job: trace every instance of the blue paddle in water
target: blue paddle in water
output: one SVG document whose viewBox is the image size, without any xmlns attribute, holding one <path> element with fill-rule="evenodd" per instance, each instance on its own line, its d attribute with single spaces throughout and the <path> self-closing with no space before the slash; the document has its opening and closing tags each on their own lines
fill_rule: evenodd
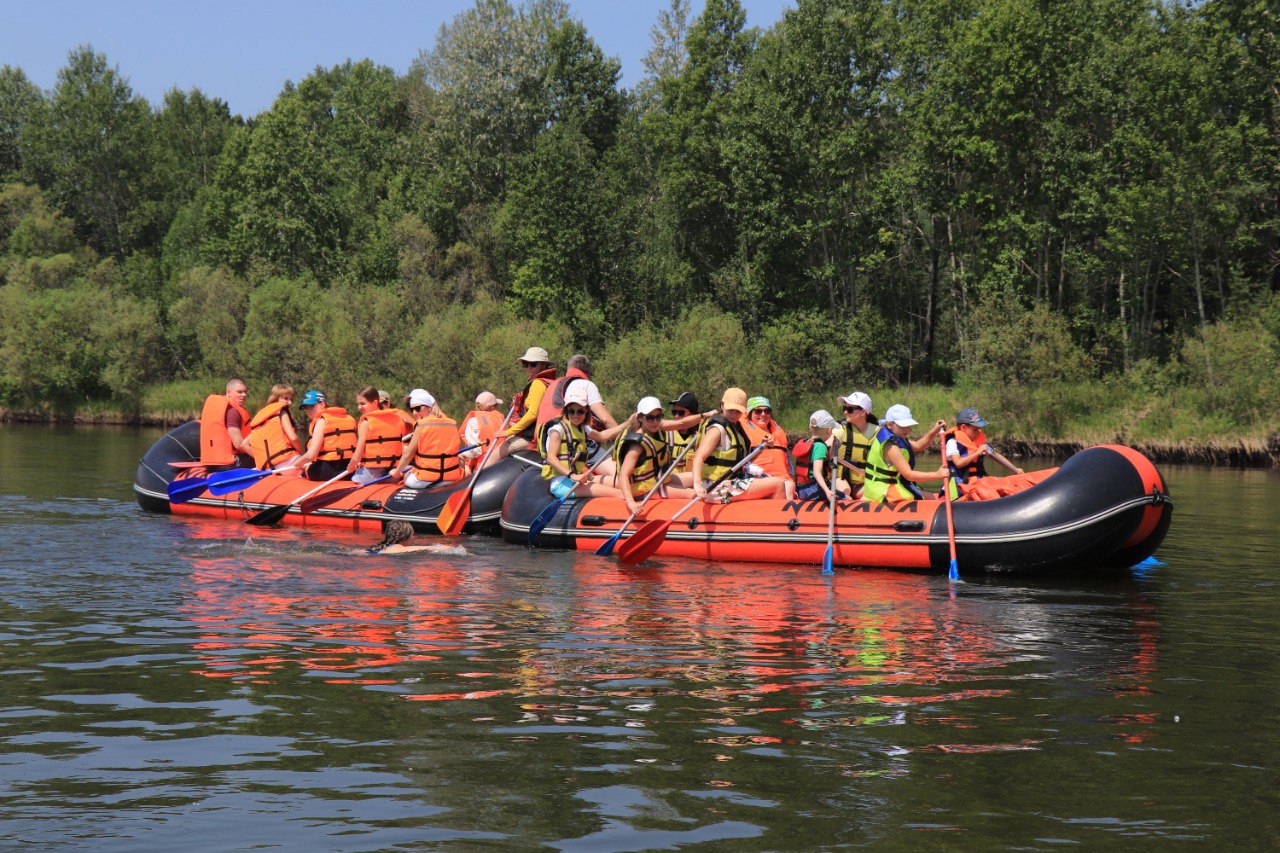
<svg viewBox="0 0 1280 853">
<path fill-rule="evenodd" d="M 171 505 L 186 503 L 204 493 L 208 486 L 208 478 L 187 478 L 175 480 L 169 483 L 167 489 L 169 501 Z"/>
</svg>

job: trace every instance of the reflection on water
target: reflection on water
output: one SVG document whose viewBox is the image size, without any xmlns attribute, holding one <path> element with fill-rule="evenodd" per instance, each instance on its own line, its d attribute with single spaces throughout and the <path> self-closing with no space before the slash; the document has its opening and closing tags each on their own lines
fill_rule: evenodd
<svg viewBox="0 0 1280 853">
<path fill-rule="evenodd" d="M 1276 834 L 1269 786 L 1279 753 L 1274 727 L 1259 728 L 1258 694 L 1275 690 L 1270 567 L 1248 561 L 1217 568 L 1200 556 L 1221 547 L 1230 521 L 1207 518 L 1186 536 L 1176 524 L 1158 569 L 1063 580 L 979 581 L 951 587 L 940 577 L 887 572 L 820 574 L 816 567 L 713 565 L 676 560 L 635 572 L 589 555 L 526 552 L 482 537 L 466 539 L 463 553 L 369 557 L 353 536 L 143 515 L 117 494 L 53 495 L 9 479 L 0 500 L 9 541 L 32 544 L 0 552 L 0 740 L 0 842 L 127 850 L 268 845 L 359 850 L 411 846 L 635 850 L 701 844 L 717 849 L 809 849 L 847 844 L 1046 847 L 1064 841 L 1112 847 L 1139 836 L 1247 843 Z M 1221 624 L 1247 625 L 1232 649 L 1212 638 Z M 1203 472 L 1177 471 L 1177 480 L 1215 489 Z M 1237 795 L 1209 804 L 1202 779 Z M 0 466 L 17 455 L 0 430 Z M 1236 529 L 1240 553 L 1263 547 Z M 1236 497 L 1254 481 L 1223 481 Z"/>
</svg>

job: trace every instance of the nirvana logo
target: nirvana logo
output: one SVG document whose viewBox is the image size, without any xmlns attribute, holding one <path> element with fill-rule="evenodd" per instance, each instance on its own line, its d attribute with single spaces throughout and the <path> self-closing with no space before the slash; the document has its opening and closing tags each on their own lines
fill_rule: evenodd
<svg viewBox="0 0 1280 853">
<path fill-rule="evenodd" d="M 919 514 L 918 501 L 909 501 L 894 505 L 875 503 L 863 500 L 836 501 L 836 513 L 860 513 L 877 514 L 884 513 L 906 515 Z M 824 499 L 819 498 L 807 501 L 791 500 L 784 503 L 783 510 L 797 516 L 802 512 L 807 513 L 817 512 L 828 513 L 830 508 Z"/>
</svg>

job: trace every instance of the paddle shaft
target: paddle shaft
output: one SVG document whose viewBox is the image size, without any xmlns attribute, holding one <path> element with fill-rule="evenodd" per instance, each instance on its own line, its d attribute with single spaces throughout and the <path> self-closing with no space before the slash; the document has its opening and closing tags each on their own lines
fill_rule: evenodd
<svg viewBox="0 0 1280 853">
<path fill-rule="evenodd" d="M 836 487 L 838 480 L 838 466 L 830 465 L 830 482 L 828 498 L 830 502 L 829 513 L 828 537 L 826 550 L 823 562 L 823 574 L 829 574 L 833 572 L 835 518 L 838 493 Z M 831 448 L 831 458 L 837 458 L 839 439 L 834 438 Z"/>
<path fill-rule="evenodd" d="M 950 559 L 948 575 L 951 580 L 958 580 L 958 567 L 955 530 L 953 520 L 951 487 L 952 483 L 952 474 L 946 458 L 946 443 L 944 439 L 942 451 L 942 462 L 946 472 L 943 482 L 943 487 L 948 534 L 949 553 Z"/>
<path fill-rule="evenodd" d="M 349 470 L 345 470 L 334 477 L 318 486 L 314 489 L 285 504 L 274 505 L 265 509 L 245 520 L 245 523 L 253 525 L 263 525 L 277 522 L 285 516 L 290 508 L 299 504 L 318 493 L 328 486 L 352 474 Z"/>
<path fill-rule="evenodd" d="M 530 525 L 528 537 L 531 545 L 544 528 L 548 525 L 559 509 L 569 498 L 573 497 L 573 489 L 564 498 L 558 498 L 542 510 Z M 586 481 L 598 466 L 611 457 L 611 453 L 605 451 L 594 464 L 583 472 L 581 480 L 574 484 L 574 489 L 578 483 Z"/>
</svg>

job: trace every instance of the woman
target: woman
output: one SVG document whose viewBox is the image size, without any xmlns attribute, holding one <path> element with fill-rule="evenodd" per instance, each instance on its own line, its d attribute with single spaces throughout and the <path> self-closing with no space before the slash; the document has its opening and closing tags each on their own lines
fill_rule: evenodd
<svg viewBox="0 0 1280 853">
<path fill-rule="evenodd" d="M 742 422 L 752 449 L 764 443 L 765 437 L 770 437 L 774 440 L 755 457 L 754 464 L 763 470 L 766 475 L 783 479 L 791 479 L 792 475 L 788 457 L 788 443 L 785 431 L 773 420 L 770 400 L 762 396 L 756 396 L 747 401 L 748 417 Z"/>
<path fill-rule="evenodd" d="M 910 440 L 910 427 L 918 424 L 907 406 L 899 404 L 890 407 L 885 414 L 868 455 L 863 498 L 874 503 L 895 504 L 913 500 L 933 500 L 933 495 L 925 495 L 915 484 L 943 479 L 948 471 L 945 466 L 932 471 L 914 471 L 915 454 L 928 448 L 936 434 L 946 426 L 940 419 L 925 436 L 916 440 Z"/>
<path fill-rule="evenodd" d="M 706 499 L 712 483 L 731 469 L 749 453 L 750 443 L 741 424 L 747 412 L 745 392 L 738 388 L 729 388 L 724 394 L 721 405 L 721 413 L 710 418 L 705 425 L 704 434 L 696 451 L 692 474 L 693 488 L 697 497 Z M 716 489 L 718 499 L 725 503 L 734 499 L 793 498 L 795 485 L 791 480 L 763 476 L 763 471 L 749 464 L 746 471 Z M 773 442 L 772 436 L 762 442 L 767 446 Z"/>
<path fill-rule="evenodd" d="M 702 436 L 700 425 L 707 419 L 703 417 L 686 428 L 667 428 L 666 440 L 674 458 L 681 458 L 677 468 L 677 475 L 689 475 L 683 478 L 683 484 L 691 486 L 694 451 Z M 700 409 L 696 396 L 690 391 L 685 391 L 669 402 L 671 418 L 679 421 L 699 413 Z M 681 456 L 681 452 L 690 441 L 694 444 L 689 451 Z"/>
<path fill-rule="evenodd" d="M 249 421 L 250 433 L 248 443 L 252 454 L 254 467 L 263 470 L 293 469 L 297 464 L 298 456 L 304 451 L 289 411 L 296 393 L 290 385 L 278 384 L 272 388 L 266 404 Z"/>
<path fill-rule="evenodd" d="M 561 416 L 545 423 L 540 429 L 537 438 L 545 460 L 541 476 L 548 481 L 551 494 L 557 498 L 576 497 L 622 497 L 622 491 L 604 482 L 604 476 L 594 477 L 587 474 L 588 438 L 602 444 L 635 425 L 635 416 L 614 427 L 600 431 L 584 425 L 589 413 L 585 389 L 571 386 L 565 395 L 565 404 Z"/>
<path fill-rule="evenodd" d="M 460 455 L 472 472 L 488 450 L 488 446 L 499 432 L 504 421 L 503 415 L 496 409 L 504 402 L 488 391 L 483 391 L 475 399 L 475 408 L 467 413 L 462 422 L 461 434 L 463 443 L 474 448 Z"/>
<path fill-rule="evenodd" d="M 838 459 L 833 461 L 840 479 L 848 484 L 851 494 L 857 494 L 864 484 L 867 455 L 880 422 L 872 412 L 872 400 L 865 392 L 855 391 L 846 396 L 837 398 L 843 407 L 845 422 L 837 427 L 836 433 Z"/>
<path fill-rule="evenodd" d="M 324 393 L 310 389 L 302 398 L 302 408 L 310 418 L 310 439 L 306 449 L 296 462 L 300 465 L 307 464 L 307 478 L 317 481 L 327 481 L 344 472 L 354 450 L 356 441 L 356 422 L 342 407 L 328 407 Z"/>
<path fill-rule="evenodd" d="M 356 443 L 352 458 L 348 463 L 348 470 L 353 472 L 351 479 L 356 485 L 364 485 L 387 474 L 400 456 L 403 449 L 402 438 L 407 432 L 405 422 L 397 411 L 383 406 L 379 391 L 372 386 L 366 386 L 357 393 L 356 401 L 360 416 L 357 426 Z"/>
<path fill-rule="evenodd" d="M 829 503 L 834 499 L 830 487 L 831 475 L 828 469 L 827 460 L 832 457 L 832 446 L 837 423 L 830 413 L 825 410 L 818 410 L 811 415 L 809 422 L 811 437 L 807 451 L 797 462 L 797 500 L 806 501 L 823 498 Z M 836 488 L 842 497 L 848 495 L 848 484 L 841 480 L 836 480 Z M 797 442 L 798 454 L 802 442 Z"/>
<path fill-rule="evenodd" d="M 429 488 L 443 482 L 450 482 L 462 479 L 466 473 L 457 455 L 462 446 L 457 422 L 444 415 L 435 398 L 424 389 L 418 388 L 411 392 L 409 402 L 410 410 L 417 420 L 413 433 L 403 452 L 398 463 L 390 472 L 395 479 L 403 477 L 405 487 L 417 489 Z M 412 459 L 412 470 L 408 469 Z"/>
<path fill-rule="evenodd" d="M 440 544 L 424 545 L 414 545 L 414 529 L 407 521 L 393 521 L 386 524 L 383 538 L 376 544 L 368 549 L 369 554 L 392 555 L 422 551 L 440 553 L 465 554 L 464 550 L 456 546 L 448 546 Z"/>
<path fill-rule="evenodd" d="M 617 483 L 630 512 L 638 513 L 640 504 L 654 488 L 674 459 L 672 449 L 668 443 L 666 429 L 679 429 L 683 423 L 695 424 L 702 419 L 698 413 L 673 421 L 664 421 L 662 407 L 658 398 L 650 396 L 639 400 L 635 416 L 638 420 L 639 431 L 627 433 L 614 449 L 618 468 Z M 692 489 L 673 484 L 680 482 L 674 473 L 662 487 L 662 497 L 678 497 L 689 498 L 694 496 Z"/>
</svg>

